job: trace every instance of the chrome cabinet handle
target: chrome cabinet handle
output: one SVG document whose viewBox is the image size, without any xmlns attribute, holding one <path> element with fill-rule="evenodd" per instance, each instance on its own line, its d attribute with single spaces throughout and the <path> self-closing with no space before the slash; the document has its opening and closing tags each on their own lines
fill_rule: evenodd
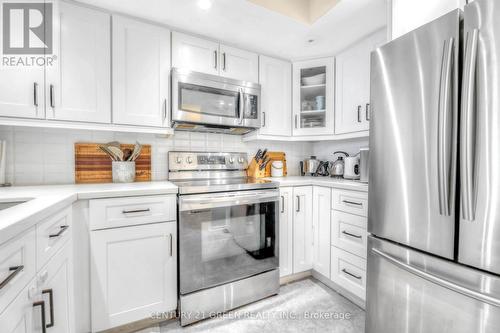
<svg viewBox="0 0 500 333">
<path fill-rule="evenodd" d="M 163 120 L 166 121 L 167 119 L 168 114 L 167 113 L 168 109 L 168 105 L 167 102 L 168 104 L 167 98 L 164 98 L 163 109 Z"/>
<path fill-rule="evenodd" d="M 173 255 L 173 235 L 171 234 L 169 234 L 169 238 L 170 242 L 169 241 L 170 247 L 170 257 L 174 256 Z"/>
<path fill-rule="evenodd" d="M 123 210 L 122 213 L 125 214 L 141 213 L 146 212 L 150 212 L 150 208 L 148 208 L 146 209 L 129 210 Z"/>
<path fill-rule="evenodd" d="M 223 61 L 222 66 L 222 70 L 225 71 L 226 71 L 226 54 L 224 51 L 222 54 L 222 59 Z"/>
<path fill-rule="evenodd" d="M 217 50 L 214 50 L 214 68 L 217 69 L 218 67 L 218 54 Z"/>
<path fill-rule="evenodd" d="M 50 106 L 51 108 L 55 108 L 55 105 L 54 86 L 52 83 L 49 87 L 49 100 Z"/>
<path fill-rule="evenodd" d="M 475 219 L 474 202 L 474 169 L 475 157 L 474 153 L 475 143 L 474 99 L 475 87 L 475 79 L 479 29 L 474 29 L 471 33 L 467 31 L 466 39 L 465 64 L 463 74 L 461 113 L 460 164 L 460 179 L 462 203 L 462 218 L 471 222 Z"/>
<path fill-rule="evenodd" d="M 296 196 L 297 200 L 297 205 L 296 212 L 300 212 L 300 196 Z"/>
<path fill-rule="evenodd" d="M 362 236 L 353 234 L 348 232 L 344 230 L 343 229 L 342 233 L 351 237 L 357 238 L 360 239 L 362 238 Z"/>
<path fill-rule="evenodd" d="M 452 107 L 451 94 L 452 86 L 451 82 L 452 78 L 452 66 L 453 56 L 454 38 L 444 41 L 443 54 L 443 58 L 441 68 L 441 76 L 439 94 L 438 125 L 438 160 L 437 158 L 438 180 L 439 208 L 440 215 L 450 216 L 450 202 L 449 198 L 450 194 L 449 167 L 452 159 L 450 149 L 453 149 L 448 141 L 450 136 L 447 132 L 447 125 L 454 120 L 449 118 L 451 118 Z"/>
<path fill-rule="evenodd" d="M 266 125 L 266 121 L 265 112 L 262 112 L 263 122 L 262 127 L 265 127 Z"/>
<path fill-rule="evenodd" d="M 0 283 L 0 290 L 2 289 L 15 277 L 24 269 L 24 265 L 19 265 L 21 266 L 17 266 L 9 267 L 9 271 L 13 272 L 11 273 L 1 282 Z"/>
<path fill-rule="evenodd" d="M 54 310 L 53 293 L 53 289 L 44 289 L 46 290 L 42 290 L 42 294 L 48 294 L 49 296 L 49 303 L 50 323 L 48 324 L 46 324 L 46 328 L 49 328 L 54 326 Z"/>
<path fill-rule="evenodd" d="M 362 203 L 350 201 L 348 200 L 342 200 L 342 202 L 346 204 L 350 204 L 360 206 L 362 206 Z"/>
<path fill-rule="evenodd" d="M 410 265 L 401 260 L 379 250 L 375 248 L 371 248 L 371 252 L 385 259 L 397 267 L 407 271 L 412 274 L 420 277 L 438 285 L 464 295 L 500 308 L 500 299 L 495 298 L 490 296 L 464 287 L 444 279 L 436 276 L 417 268 Z"/>
<path fill-rule="evenodd" d="M 39 106 L 38 99 L 38 83 L 36 82 L 35 81 L 33 87 L 34 91 L 33 89 L 34 97 L 33 95 L 34 101 L 34 106 L 38 107 Z"/>
<path fill-rule="evenodd" d="M 284 213 L 284 196 L 281 196 L 281 202 L 282 200 L 281 209 L 281 213 Z"/>
<path fill-rule="evenodd" d="M 353 277 L 359 280 L 363 279 L 362 278 L 361 276 L 354 274 L 345 269 L 342 269 L 342 273 L 343 271 L 344 273 Z"/>
<path fill-rule="evenodd" d="M 51 234 L 50 233 L 49 238 L 53 238 L 61 236 L 69 227 L 68 225 L 62 225 L 64 226 L 60 226 L 60 230 L 56 233 L 55 234 Z"/>
<path fill-rule="evenodd" d="M 297 125 L 297 116 L 296 114 L 294 119 L 295 125 L 296 130 L 298 128 Z"/>
<path fill-rule="evenodd" d="M 357 110 L 357 119 L 358 123 L 361 123 L 361 107 L 362 109 L 361 105 L 358 105 Z"/>
<path fill-rule="evenodd" d="M 370 103 L 366 103 L 365 110 L 365 117 L 366 121 L 370 121 Z"/>
<path fill-rule="evenodd" d="M 33 302 L 33 308 L 40 306 L 41 310 L 41 323 L 42 333 L 46 333 L 46 327 L 45 308 L 45 302 L 43 301 Z"/>
<path fill-rule="evenodd" d="M 244 113 L 244 98 L 243 89 L 239 88 L 239 124 L 242 124 Z"/>
</svg>

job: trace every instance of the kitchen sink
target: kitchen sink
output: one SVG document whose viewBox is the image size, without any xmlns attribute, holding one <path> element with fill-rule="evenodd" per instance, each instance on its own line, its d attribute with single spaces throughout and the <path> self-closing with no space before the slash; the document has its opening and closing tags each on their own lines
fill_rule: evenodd
<svg viewBox="0 0 500 333">
<path fill-rule="evenodd" d="M 0 200 L 0 211 L 13 207 L 26 202 L 32 199 L 33 198 L 25 198 L 21 199 L 8 200 L 10 199 L 5 200 Z"/>
</svg>

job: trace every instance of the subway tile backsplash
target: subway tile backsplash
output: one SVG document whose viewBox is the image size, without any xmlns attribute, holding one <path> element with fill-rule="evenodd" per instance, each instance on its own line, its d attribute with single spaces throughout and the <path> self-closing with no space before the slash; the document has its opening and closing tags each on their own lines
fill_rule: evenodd
<svg viewBox="0 0 500 333">
<path fill-rule="evenodd" d="M 299 175 L 299 161 L 311 155 L 314 150 L 314 144 L 305 142 L 255 142 L 245 143 L 240 136 L 184 132 L 176 132 L 174 136 L 167 138 L 151 134 L 142 134 L 94 131 L 16 127 L 0 126 L 0 140 L 7 140 L 7 181 L 15 185 L 65 184 L 74 182 L 74 142 L 106 142 L 114 140 L 125 143 L 132 143 L 136 141 L 145 144 L 152 144 L 152 180 L 166 180 L 168 175 L 167 153 L 172 150 L 248 152 L 250 158 L 258 148 L 267 148 L 272 151 L 284 151 L 287 155 L 287 164 L 290 175 Z M 327 145 L 321 149 L 329 150 Z"/>
</svg>

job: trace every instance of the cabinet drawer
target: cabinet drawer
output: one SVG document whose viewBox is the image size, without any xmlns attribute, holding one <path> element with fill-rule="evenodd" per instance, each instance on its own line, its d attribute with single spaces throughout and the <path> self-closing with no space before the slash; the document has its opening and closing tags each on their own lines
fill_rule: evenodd
<svg viewBox="0 0 500 333">
<path fill-rule="evenodd" d="M 8 241 L 0 246 L 0 314 L 6 307 L 30 281 L 35 276 L 36 268 L 36 235 L 34 227 L 22 233 L 22 235 Z"/>
<path fill-rule="evenodd" d="M 362 216 L 367 217 L 368 199 L 368 193 L 364 192 L 345 190 L 334 189 L 332 197 L 332 205 L 333 209 L 345 212 Z"/>
<path fill-rule="evenodd" d="M 366 295 L 366 260 L 364 259 L 332 246 L 331 249 L 331 280 L 348 291 L 364 300 Z"/>
<path fill-rule="evenodd" d="M 72 230 L 71 231 L 72 221 L 72 208 L 70 207 L 56 214 L 37 225 L 37 270 L 41 269 L 48 261 L 65 243 L 71 236 Z"/>
<path fill-rule="evenodd" d="M 332 245 L 364 258 L 366 258 L 367 246 L 367 233 L 366 229 L 367 221 L 366 217 L 355 215 L 333 210 L 332 213 L 332 230 L 331 237 Z"/>
<path fill-rule="evenodd" d="M 176 195 L 165 195 L 163 196 L 154 196 L 132 197 L 105 199 L 90 200 L 89 206 L 90 222 L 90 226 L 91 230 L 95 230 L 121 226 L 135 225 L 159 222 L 176 221 Z"/>
</svg>

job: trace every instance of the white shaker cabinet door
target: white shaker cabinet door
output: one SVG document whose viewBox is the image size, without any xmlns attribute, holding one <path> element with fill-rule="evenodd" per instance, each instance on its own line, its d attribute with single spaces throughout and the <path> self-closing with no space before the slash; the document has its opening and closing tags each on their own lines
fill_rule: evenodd
<svg viewBox="0 0 500 333">
<path fill-rule="evenodd" d="M 313 195 L 312 186 L 302 186 L 300 187 L 295 187 L 293 191 L 293 244 L 293 274 L 313 269 L 313 248 L 312 225 L 312 197 Z"/>
<path fill-rule="evenodd" d="M 166 222 L 143 225 L 101 230 L 91 232 L 91 281 L 92 313 L 92 331 L 100 331 L 150 317 L 152 313 L 172 311 L 177 308 L 177 279 L 176 222 Z"/>
<path fill-rule="evenodd" d="M 228 78 L 245 81 L 256 83 L 258 82 L 259 66 L 258 54 L 220 44 L 220 75 Z"/>
<path fill-rule="evenodd" d="M 47 67 L 46 86 L 47 119 L 104 123 L 111 123 L 111 96 L 110 29 L 110 16 L 106 13 L 63 2 L 54 2 L 54 18 L 53 22 L 54 38 L 54 52 L 57 58 L 53 65 Z"/>
<path fill-rule="evenodd" d="M 113 123 L 117 124 L 168 127 L 168 109 L 170 58 L 170 31 L 164 28 L 119 16 L 113 16 L 113 72 Z"/>
<path fill-rule="evenodd" d="M 313 269 L 326 277 L 330 278 L 330 253 L 331 251 L 330 246 L 331 242 L 330 239 L 331 233 L 330 229 L 331 211 L 331 189 L 329 188 L 316 186 L 313 189 L 313 200 L 312 198 L 313 206 Z"/>
<path fill-rule="evenodd" d="M 291 106 L 292 92 L 292 86 L 291 82 L 292 76 L 292 66 L 290 62 L 263 56 L 259 56 L 259 82 L 261 85 L 261 117 L 262 121 L 260 130 L 260 134 L 278 136 L 291 136 L 292 114 Z"/>
<path fill-rule="evenodd" d="M 210 74 L 219 75 L 219 43 L 177 32 L 172 32 L 172 67 Z"/>
<path fill-rule="evenodd" d="M 286 276 L 293 273 L 293 202 L 292 204 L 293 196 L 293 187 L 286 187 L 284 188 L 280 188 L 280 203 L 279 207 L 280 211 L 279 230 L 279 254 L 280 276 Z"/>
<path fill-rule="evenodd" d="M 41 314 L 42 302 L 37 299 L 35 294 L 36 286 L 36 282 L 34 279 L 30 284 L 23 289 L 19 294 L 0 315 L 0 327 L 2 333 L 42 333 L 42 312 Z M 43 306 L 48 306 L 45 303 Z"/>
<path fill-rule="evenodd" d="M 23 118 L 45 118 L 44 95 L 44 66 L 0 66 L 0 116 Z"/>
</svg>

